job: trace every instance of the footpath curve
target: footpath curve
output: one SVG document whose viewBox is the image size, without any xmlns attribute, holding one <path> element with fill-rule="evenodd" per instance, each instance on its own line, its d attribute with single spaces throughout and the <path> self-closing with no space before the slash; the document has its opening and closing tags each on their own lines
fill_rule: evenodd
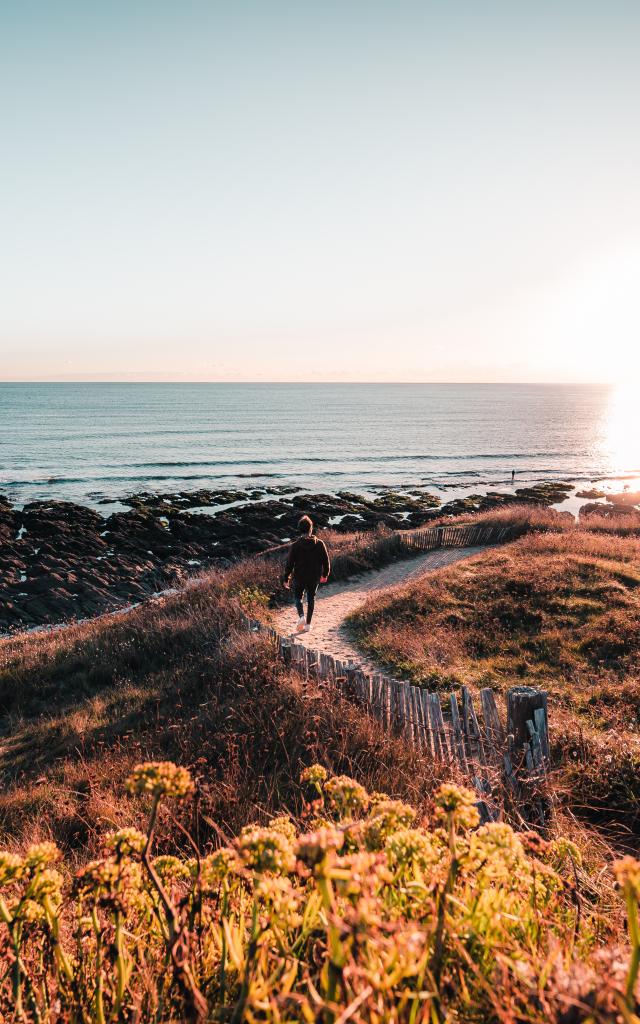
<svg viewBox="0 0 640 1024">
<path fill-rule="evenodd" d="M 297 615 L 293 604 L 277 611 L 272 624 L 277 633 L 288 638 L 295 638 L 296 642 L 312 650 L 327 654 L 344 663 L 351 662 L 367 673 L 376 673 L 380 667 L 365 657 L 355 646 L 344 623 L 345 618 L 364 604 L 370 597 L 395 586 L 417 579 L 425 574 L 486 551 L 486 544 L 463 548 L 441 548 L 424 553 L 413 558 L 395 562 L 381 569 L 368 572 L 346 582 L 331 583 L 319 588 L 311 632 L 299 635 L 294 633 L 297 622 Z"/>
</svg>

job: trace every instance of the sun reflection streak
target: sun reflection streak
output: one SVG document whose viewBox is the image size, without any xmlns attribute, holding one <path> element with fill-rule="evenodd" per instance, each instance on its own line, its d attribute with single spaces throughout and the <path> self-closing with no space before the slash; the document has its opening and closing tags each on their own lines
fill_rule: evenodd
<svg viewBox="0 0 640 1024">
<path fill-rule="evenodd" d="M 617 385 L 612 392 L 610 405 L 604 428 L 604 450 L 612 472 L 618 474 L 640 474 L 640 388 L 635 380 Z"/>
</svg>

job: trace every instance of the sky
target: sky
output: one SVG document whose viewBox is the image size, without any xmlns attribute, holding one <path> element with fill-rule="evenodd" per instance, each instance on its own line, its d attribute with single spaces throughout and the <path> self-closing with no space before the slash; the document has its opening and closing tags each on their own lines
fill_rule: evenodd
<svg viewBox="0 0 640 1024">
<path fill-rule="evenodd" d="M 255 0 L 76 0 L 2 0 L 0 15 L 0 380 L 199 380 L 626 381 L 640 378 L 640 6 L 636 0 L 483 0 L 387 0 Z"/>
</svg>

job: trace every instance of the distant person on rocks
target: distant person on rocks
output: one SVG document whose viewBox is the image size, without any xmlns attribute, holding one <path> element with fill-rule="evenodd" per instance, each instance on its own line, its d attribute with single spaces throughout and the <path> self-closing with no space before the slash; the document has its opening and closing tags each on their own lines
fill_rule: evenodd
<svg viewBox="0 0 640 1024">
<path fill-rule="evenodd" d="M 293 593 L 297 612 L 299 617 L 296 629 L 297 633 L 309 632 L 315 605 L 315 597 L 319 584 L 327 581 L 330 571 L 330 561 L 325 543 L 313 535 L 313 523 L 310 517 L 305 515 L 298 522 L 299 538 L 292 544 L 286 565 L 283 580 L 284 585 L 288 590 L 293 579 Z M 307 610 L 305 619 L 303 600 L 305 592 L 307 597 Z"/>
<path fill-rule="evenodd" d="M 511 480 L 512 484 L 514 483 L 515 479 L 516 472 L 514 468 L 511 473 Z"/>
</svg>

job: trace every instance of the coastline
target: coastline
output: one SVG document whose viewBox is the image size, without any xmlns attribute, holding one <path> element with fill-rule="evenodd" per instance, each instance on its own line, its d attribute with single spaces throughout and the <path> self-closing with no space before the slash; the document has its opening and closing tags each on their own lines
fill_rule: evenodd
<svg viewBox="0 0 640 1024">
<path fill-rule="evenodd" d="M 345 492 L 312 494 L 288 484 L 257 487 L 247 491 L 210 489 L 122 496 L 118 511 L 107 513 L 70 501 L 35 501 L 20 508 L 0 493 L 0 634 L 7 636 L 19 631 L 91 618 L 123 609 L 157 594 L 183 586 L 189 579 L 209 569 L 225 567 L 242 557 L 288 541 L 302 512 L 311 511 L 319 531 L 331 530 L 338 533 L 369 532 L 378 528 L 405 529 L 420 527 L 443 517 L 490 511 L 512 504 L 536 504 L 565 510 L 568 503 L 615 514 L 616 502 L 577 500 L 575 484 L 541 482 L 534 486 L 467 494 L 445 502 L 425 488 L 411 486 L 402 490 L 381 489 L 376 496 Z M 594 489 L 577 493 L 588 495 L 605 494 Z"/>
</svg>

